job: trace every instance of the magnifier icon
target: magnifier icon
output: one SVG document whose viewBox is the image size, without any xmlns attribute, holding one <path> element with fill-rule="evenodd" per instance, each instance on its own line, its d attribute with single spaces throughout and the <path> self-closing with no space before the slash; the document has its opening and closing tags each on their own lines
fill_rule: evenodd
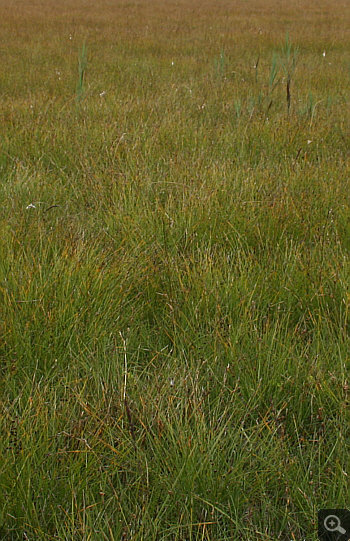
<svg viewBox="0 0 350 541">
<path fill-rule="evenodd" d="M 325 517 L 324 522 L 324 526 L 327 531 L 332 532 L 338 532 L 341 534 L 345 534 L 346 530 L 341 526 L 341 523 L 339 517 L 335 515 L 329 515 Z"/>
</svg>

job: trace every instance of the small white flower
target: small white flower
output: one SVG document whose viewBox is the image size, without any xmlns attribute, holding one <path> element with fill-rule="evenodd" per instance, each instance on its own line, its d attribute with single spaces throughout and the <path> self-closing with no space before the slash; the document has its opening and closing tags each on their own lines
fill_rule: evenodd
<svg viewBox="0 0 350 541">
<path fill-rule="evenodd" d="M 106 92 L 107 91 L 103 91 L 99 94 L 101 98 L 102 97 L 105 96 Z"/>
<path fill-rule="evenodd" d="M 171 65 L 174 66 L 174 61 L 173 62 L 172 60 Z"/>
<path fill-rule="evenodd" d="M 72 40 L 72 35 L 69 35 L 69 39 Z"/>
<path fill-rule="evenodd" d="M 308 145 L 312 143 L 312 140 L 307 140 L 307 143 Z"/>
<path fill-rule="evenodd" d="M 323 52 L 323 57 L 327 56 L 326 55 L 326 52 L 324 50 Z"/>
<path fill-rule="evenodd" d="M 27 209 L 36 208 L 36 206 L 32 203 L 31 203 L 25 208 Z"/>
<path fill-rule="evenodd" d="M 174 386 L 175 382 L 173 378 L 171 378 L 170 381 L 170 386 Z"/>
</svg>

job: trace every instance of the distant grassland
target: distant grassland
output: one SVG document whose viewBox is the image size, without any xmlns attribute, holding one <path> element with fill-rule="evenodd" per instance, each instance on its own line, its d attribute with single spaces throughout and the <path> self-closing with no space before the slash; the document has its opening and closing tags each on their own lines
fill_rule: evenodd
<svg viewBox="0 0 350 541">
<path fill-rule="evenodd" d="M 350 3 L 326 0 L 178 1 L 0 1 L 0 231 L 0 540 L 143 541 L 289 541 L 316 540 L 317 509 L 349 507 L 350 227 L 349 93 L 350 73 Z"/>
</svg>

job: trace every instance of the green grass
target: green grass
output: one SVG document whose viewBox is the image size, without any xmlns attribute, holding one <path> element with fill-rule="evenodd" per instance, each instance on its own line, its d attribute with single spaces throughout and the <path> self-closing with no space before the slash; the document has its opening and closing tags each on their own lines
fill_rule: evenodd
<svg viewBox="0 0 350 541">
<path fill-rule="evenodd" d="M 276 20 L 275 4 L 254 1 L 254 20 L 248 7 L 223 3 L 161 5 L 144 2 L 88 6 L 79 1 L 72 12 L 63 2 L 33 9 L 23 17 L 2 4 L 0 26 L 9 50 L 0 79 L 3 130 L 1 134 L 0 237 L 0 540 L 139 541 L 288 541 L 317 540 L 317 509 L 348 507 L 350 276 L 349 36 L 343 7 L 324 1 L 320 12 L 312 1 L 300 12 L 293 1 Z M 303 25 L 305 16 L 311 27 L 307 34 Z"/>
</svg>

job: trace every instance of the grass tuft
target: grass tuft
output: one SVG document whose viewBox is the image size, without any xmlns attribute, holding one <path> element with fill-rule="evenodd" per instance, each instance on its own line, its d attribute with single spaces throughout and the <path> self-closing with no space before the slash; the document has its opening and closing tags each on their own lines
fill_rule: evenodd
<svg viewBox="0 0 350 541">
<path fill-rule="evenodd" d="M 7 50 L 0 75 L 2 106 L 0 213 L 0 540 L 71 541 L 229 541 L 317 541 L 317 509 L 348 507 L 349 385 L 350 230 L 348 122 L 349 6 L 327 0 L 302 2 L 199 2 L 119 1 L 30 4 L 23 0 L 19 8 L 0 1 L 0 29 Z"/>
</svg>

